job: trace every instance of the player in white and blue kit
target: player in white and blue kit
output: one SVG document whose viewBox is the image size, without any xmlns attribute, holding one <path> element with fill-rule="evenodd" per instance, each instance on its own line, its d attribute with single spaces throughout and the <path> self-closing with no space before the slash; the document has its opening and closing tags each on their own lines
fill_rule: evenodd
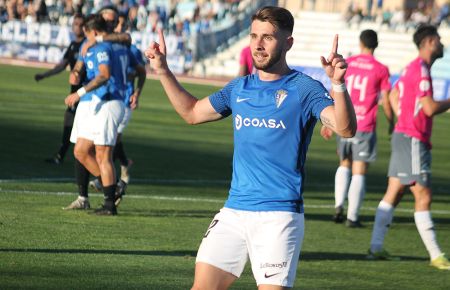
<svg viewBox="0 0 450 290">
<path fill-rule="evenodd" d="M 226 289 L 241 275 L 248 257 L 259 289 L 284 289 L 293 287 L 304 230 L 303 200 L 304 172 L 307 151 L 315 123 L 320 119 L 322 123 L 341 136 L 352 137 L 356 130 L 356 117 L 344 83 L 344 77 L 347 65 L 341 55 L 337 54 L 338 39 L 335 37 L 331 54 L 327 59 L 321 58 L 322 64 L 333 85 L 332 98 L 320 83 L 301 73 L 291 70 L 286 63 L 286 54 L 293 44 L 292 35 L 294 20 L 289 10 L 277 7 L 263 7 L 253 15 L 250 36 L 250 46 L 254 65 L 259 73 L 234 79 L 223 89 L 207 98 L 199 100 L 192 96 L 179 84 L 167 65 L 163 32 L 159 31 L 159 43 L 152 43 L 145 53 L 157 73 L 169 99 L 180 116 L 189 124 L 197 124 L 221 119 L 231 115 L 233 119 L 234 141 L 233 175 L 229 197 L 221 210 L 214 218 L 203 238 L 197 256 L 193 289 Z"/>
<path fill-rule="evenodd" d="M 123 118 L 124 110 L 124 102 L 127 78 L 126 70 L 130 63 L 135 66 L 136 62 L 126 46 L 117 43 L 101 42 L 89 48 L 85 57 L 81 55 L 75 69 L 85 66 L 89 82 L 74 94 L 67 96 L 66 103 L 69 105 L 81 97 L 80 105 L 82 109 L 82 113 L 76 115 L 74 128 L 71 138 L 71 142 L 76 142 L 75 151 L 75 156 L 94 176 L 101 177 L 105 199 L 104 205 L 95 212 L 99 214 L 113 215 L 117 213 L 114 201 L 116 188 L 115 172 L 112 160 L 112 151 L 116 141 L 119 124 Z M 99 15 L 93 15 L 86 20 L 85 32 L 89 39 L 106 33 L 106 21 Z"/>
</svg>

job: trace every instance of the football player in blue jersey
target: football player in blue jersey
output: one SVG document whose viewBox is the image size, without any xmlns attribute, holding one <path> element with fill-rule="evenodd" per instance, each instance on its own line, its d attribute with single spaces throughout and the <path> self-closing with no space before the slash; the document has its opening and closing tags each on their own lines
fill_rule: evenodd
<svg viewBox="0 0 450 290">
<path fill-rule="evenodd" d="M 71 141 L 76 143 L 74 152 L 77 159 L 95 176 L 101 178 L 105 200 L 103 206 L 95 212 L 101 215 L 113 215 L 117 214 L 115 202 L 116 180 L 112 157 L 113 148 L 116 142 L 118 127 L 123 117 L 127 77 L 126 70 L 130 63 L 136 64 L 136 60 L 132 56 L 126 46 L 117 43 L 101 42 L 89 48 L 85 56 L 81 55 L 72 74 L 73 81 L 76 82 L 77 71 L 86 66 L 87 79 L 91 80 L 75 93 L 70 95 L 66 99 L 66 104 L 70 105 L 79 99 L 81 111 L 76 114 L 74 128 L 72 132 Z M 92 39 L 96 37 L 106 35 L 107 26 L 105 20 L 99 15 L 92 15 L 86 20 L 85 33 L 88 39 Z"/>
<path fill-rule="evenodd" d="M 130 51 L 138 63 L 138 66 L 129 66 L 127 69 L 127 88 L 124 102 L 125 104 L 125 112 L 124 117 L 119 126 L 118 131 L 118 136 L 113 154 L 113 160 L 119 159 L 121 172 L 120 179 L 117 184 L 116 195 L 116 206 L 120 203 L 130 180 L 129 170 L 133 162 L 131 159 L 127 158 L 122 141 L 122 135 L 130 120 L 133 110 L 137 109 L 139 103 L 139 99 L 146 79 L 146 75 L 145 66 L 146 62 L 141 51 L 133 43 L 129 47 Z M 120 14 L 114 32 L 119 35 L 125 33 L 127 30 L 126 14 Z M 107 10 L 101 15 L 108 21 L 113 21 L 117 16 L 117 12 L 113 10 Z M 98 179 L 94 179 L 89 184 L 98 191 L 100 191 L 102 186 Z"/>
<path fill-rule="evenodd" d="M 214 218 L 204 236 L 197 255 L 193 289 L 227 289 L 241 274 L 249 256 L 258 289 L 285 289 L 293 287 L 304 232 L 303 193 L 305 164 L 307 151 L 317 119 L 342 137 L 353 137 L 356 131 L 356 116 L 344 82 L 347 65 L 343 57 L 337 53 L 338 35 L 334 39 L 331 52 L 327 59 L 321 57 L 322 66 L 332 83 L 331 96 L 321 83 L 308 76 L 289 68 L 286 61 L 286 54 L 294 44 L 292 35 L 294 20 L 290 12 L 282 7 L 262 7 L 252 17 L 250 36 L 250 47 L 254 65 L 258 73 L 236 78 L 219 91 L 201 100 L 194 97 L 180 85 L 168 67 L 166 59 L 166 50 L 163 33 L 159 30 L 159 43 L 151 43 L 145 54 L 158 75 L 171 103 L 180 116 L 190 125 L 223 119 L 229 115 L 233 117 L 234 143 L 233 171 L 229 196 L 224 206 Z"/>
</svg>

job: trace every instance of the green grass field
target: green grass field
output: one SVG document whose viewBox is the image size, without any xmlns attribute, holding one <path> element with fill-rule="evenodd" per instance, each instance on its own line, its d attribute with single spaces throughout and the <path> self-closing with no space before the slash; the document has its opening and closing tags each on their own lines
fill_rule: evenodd
<svg viewBox="0 0 450 290">
<path fill-rule="evenodd" d="M 187 126 L 173 111 L 158 82 L 147 80 L 139 110 L 135 112 L 124 137 L 126 152 L 135 162 L 132 172 L 132 182 L 119 209 L 119 215 L 114 217 L 100 217 L 77 211 L 69 212 L 61 210 L 77 196 L 74 182 L 73 154 L 69 153 L 64 163 L 59 166 L 46 164 L 42 161 L 55 153 L 59 145 L 64 109 L 63 101 L 68 92 L 67 72 L 36 84 L 32 78 L 35 73 L 42 70 L 0 65 L 0 126 L 2 134 L 0 148 L 0 289 L 189 289 L 193 280 L 195 257 L 202 236 L 214 215 L 221 207 L 227 195 L 229 179 L 231 175 L 232 135 L 231 119 L 199 126 Z M 450 272 L 436 270 L 428 265 L 428 255 L 417 232 L 413 218 L 413 200 L 411 194 L 407 194 L 396 212 L 393 224 L 387 236 L 385 246 L 391 253 L 403 257 L 399 262 L 373 262 L 364 260 L 369 245 L 375 209 L 385 190 L 387 166 L 390 150 L 385 121 L 381 117 L 378 129 L 379 147 L 378 160 L 370 169 L 367 179 L 368 189 L 362 212 L 362 220 L 367 227 L 360 229 L 349 229 L 331 222 L 334 202 L 332 192 L 337 159 L 334 142 L 324 142 L 316 131 L 308 154 L 305 199 L 306 232 L 299 264 L 295 289 L 448 289 L 450 282 Z M 435 118 L 433 141 L 433 187 L 434 193 L 433 214 L 438 240 L 443 250 L 450 254 L 450 139 L 448 135 L 450 124 L 450 113 Z M 231 289 L 256 289 L 249 264 L 242 276 Z M 195 85 L 185 85 L 197 97 L 206 96 L 218 88 Z M 91 205 L 101 205 L 102 198 L 99 193 L 91 194 Z"/>
</svg>

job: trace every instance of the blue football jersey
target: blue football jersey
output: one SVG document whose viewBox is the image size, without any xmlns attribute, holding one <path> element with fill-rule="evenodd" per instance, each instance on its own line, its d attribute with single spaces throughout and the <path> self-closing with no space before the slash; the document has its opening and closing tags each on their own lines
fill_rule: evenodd
<svg viewBox="0 0 450 290">
<path fill-rule="evenodd" d="M 292 71 L 276 81 L 261 81 L 257 74 L 250 75 L 233 80 L 222 89 L 209 97 L 210 102 L 216 111 L 224 116 L 232 114 L 234 131 L 234 148 L 232 180 L 228 198 L 224 206 L 239 210 L 260 211 L 280 211 L 303 212 L 303 196 L 304 172 L 306 155 L 313 131 L 320 114 L 325 107 L 333 105 L 333 101 L 322 84 L 306 75 L 296 71 Z"/>
<path fill-rule="evenodd" d="M 138 49 L 136 45 L 132 44 L 129 49 L 134 58 L 137 63 L 137 64 L 145 66 L 146 62 L 141 51 Z M 134 82 L 135 84 L 134 78 L 132 79 L 128 79 L 127 82 L 127 87 L 125 99 L 125 105 L 129 106 L 130 102 L 130 98 L 131 96 L 134 92 Z M 135 73 L 135 66 L 131 65 L 127 68 L 127 74 L 130 75 Z"/>
<path fill-rule="evenodd" d="M 135 57 L 128 46 L 118 43 L 110 43 L 112 50 L 112 54 L 113 56 L 111 66 L 111 77 L 109 81 L 109 92 L 113 97 L 113 99 L 119 99 L 123 101 L 128 105 L 129 101 L 129 97 L 126 101 L 127 96 L 126 92 L 127 90 L 128 76 L 127 71 L 129 67 L 134 67 L 137 65 L 137 61 Z"/>
<path fill-rule="evenodd" d="M 85 81 L 83 85 L 87 84 L 96 77 L 99 73 L 98 65 L 104 64 L 109 66 L 111 58 L 111 51 L 110 46 L 106 43 L 101 43 L 89 48 L 85 56 L 79 53 L 78 59 L 84 63 L 86 72 L 86 76 Z M 79 99 L 82 101 L 90 101 L 93 95 L 95 95 L 102 100 L 107 94 L 107 85 L 103 85 L 98 88 L 87 93 Z M 84 45 L 83 43 L 80 49 L 81 50 Z"/>
</svg>

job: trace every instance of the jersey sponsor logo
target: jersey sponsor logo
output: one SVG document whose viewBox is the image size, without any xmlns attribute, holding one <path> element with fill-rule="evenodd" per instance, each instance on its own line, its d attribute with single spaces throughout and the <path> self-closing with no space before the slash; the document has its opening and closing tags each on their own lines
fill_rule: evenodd
<svg viewBox="0 0 450 290">
<path fill-rule="evenodd" d="M 283 102 L 286 98 L 288 94 L 289 93 L 285 90 L 284 90 L 281 89 L 276 92 L 275 99 L 277 108 L 279 108 Z"/>
<path fill-rule="evenodd" d="M 236 100 L 237 104 L 238 103 L 250 100 L 252 98 L 241 98 L 238 96 Z"/>
<path fill-rule="evenodd" d="M 419 85 L 420 90 L 423 92 L 425 92 L 429 90 L 431 86 L 430 82 L 428 81 L 430 80 L 421 80 L 420 84 Z"/>
<path fill-rule="evenodd" d="M 92 52 L 87 52 L 86 55 L 88 57 L 90 57 L 92 54 Z M 78 55 L 78 54 L 79 53 L 75 54 Z"/>
<path fill-rule="evenodd" d="M 267 128 L 274 129 L 280 129 L 278 128 L 286 129 L 286 127 L 282 120 L 271 119 L 257 118 L 244 118 L 238 114 L 235 118 L 235 124 L 236 130 L 239 130 L 243 127 Z"/>
</svg>

